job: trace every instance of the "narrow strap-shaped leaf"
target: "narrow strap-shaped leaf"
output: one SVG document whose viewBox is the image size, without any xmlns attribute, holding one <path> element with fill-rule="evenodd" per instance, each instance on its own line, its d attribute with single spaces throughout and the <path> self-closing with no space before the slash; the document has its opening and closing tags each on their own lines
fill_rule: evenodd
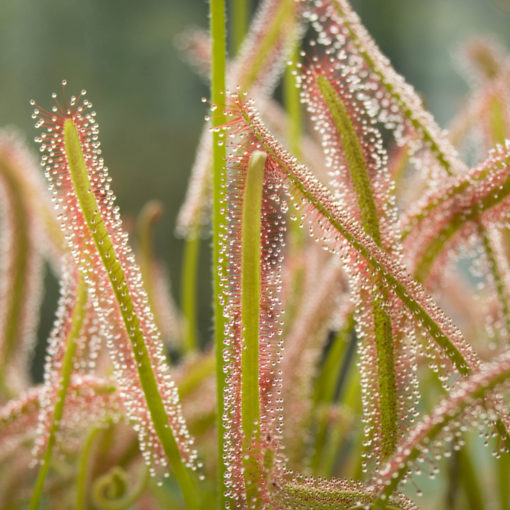
<svg viewBox="0 0 510 510">
<path fill-rule="evenodd" d="M 356 195 L 361 217 L 361 222 L 367 234 L 371 236 L 374 241 L 378 246 L 382 245 L 378 214 L 367 169 L 365 165 L 363 150 L 360 145 L 357 134 L 350 117 L 342 101 L 331 82 L 323 75 L 318 75 L 317 80 L 317 85 L 333 119 L 337 133 L 340 138 L 344 152 L 348 171 L 351 177 Z"/>
<path fill-rule="evenodd" d="M 226 431 L 224 453 L 227 471 L 225 476 L 227 507 L 257 506 L 267 499 L 269 474 L 280 461 L 282 412 L 280 401 L 282 378 L 278 375 L 282 349 L 281 342 L 280 293 L 283 237 L 285 229 L 279 185 L 265 163 L 265 153 L 236 145 L 229 149 L 227 195 L 229 199 L 228 226 L 228 302 L 226 309 L 225 349 L 223 355 L 226 370 L 225 409 L 223 418 Z"/>
<path fill-rule="evenodd" d="M 0 202 L 2 217 L 1 239 L 0 304 L 0 385 L 2 392 L 15 393 L 28 383 L 28 355 L 35 341 L 42 282 L 42 259 L 44 236 L 44 227 L 39 215 L 40 211 L 38 206 L 48 206 L 41 176 L 30 153 L 17 135 L 12 132 L 0 131 Z"/>
<path fill-rule="evenodd" d="M 71 427 L 74 434 L 86 427 L 109 416 L 114 419 L 118 419 L 122 416 L 121 403 L 117 389 L 111 382 L 94 376 L 87 375 L 73 374 L 69 385 L 63 417 L 60 424 L 60 429 L 66 429 L 68 433 Z M 10 401 L 0 409 L 0 442 L 2 455 L 6 455 L 28 439 L 32 439 L 37 433 L 37 419 L 41 409 L 40 404 L 45 391 L 44 386 L 35 386 L 16 399 Z"/>
<path fill-rule="evenodd" d="M 259 500 L 258 488 L 260 475 L 257 460 L 253 455 L 257 444 L 260 440 L 260 399 L 259 376 L 259 323 L 261 299 L 261 277 L 260 273 L 261 259 L 261 221 L 262 195 L 266 157 L 265 152 L 252 152 L 248 166 L 244 194 L 242 220 L 241 290 L 242 339 L 241 372 L 242 420 L 244 452 L 244 474 L 247 497 L 247 501 L 250 506 Z"/>
<path fill-rule="evenodd" d="M 410 256 L 412 260 L 415 252 L 417 261 L 414 272 L 418 280 L 424 281 L 438 257 L 449 244 L 453 237 L 464 228 L 479 228 L 479 222 L 490 216 L 492 222 L 505 213 L 506 205 L 510 191 L 510 147 L 497 147 L 481 165 L 455 180 L 448 186 L 426 198 L 417 213 L 411 215 L 407 224 L 413 226 L 411 232 L 407 227 L 405 231 L 413 233 L 407 236 L 406 243 L 413 251 Z"/>
<path fill-rule="evenodd" d="M 128 415 L 136 422 L 143 454 L 153 469 L 166 469 L 170 463 L 187 502 L 190 507 L 196 507 L 197 496 L 192 475 L 187 467 L 193 464 L 195 456 L 191 446 L 192 442 L 184 424 L 175 387 L 171 381 L 160 337 L 149 310 L 147 296 L 141 285 L 140 273 L 121 227 L 118 211 L 114 205 L 114 197 L 109 187 L 109 179 L 102 162 L 98 157 L 97 125 L 89 109 L 91 105 L 83 99 L 84 91 L 79 98 L 72 97 L 68 105 L 64 97 L 63 106 L 57 103 L 52 113 L 39 109 L 40 123 L 48 129 L 40 138 L 46 151 L 45 161 L 54 196 L 59 208 L 61 221 L 77 265 L 89 284 L 90 295 L 108 340 L 109 351 L 113 359 L 116 377 L 121 388 Z"/>
<path fill-rule="evenodd" d="M 359 140 L 358 135 L 350 116 L 340 96 L 331 82 L 323 75 L 319 74 L 316 79 L 318 88 L 333 120 L 337 134 L 340 139 L 348 172 L 351 177 L 363 228 L 379 247 L 383 247 L 378 214 L 364 153 Z M 378 399 L 379 403 L 377 411 L 380 418 L 380 431 L 375 432 L 381 436 L 382 450 L 382 457 L 387 456 L 392 452 L 397 440 L 398 431 L 397 398 L 394 350 L 391 318 L 387 311 L 387 293 L 384 287 L 384 282 L 375 277 L 372 295 L 373 327 L 376 351 Z"/>
<path fill-rule="evenodd" d="M 311 22 L 319 36 L 319 42 L 328 48 L 328 53 L 336 52 L 338 65 L 352 66 L 360 76 L 366 71 L 368 75 L 367 80 L 371 85 L 370 89 L 364 88 L 364 95 L 368 97 L 378 119 L 394 132 L 397 139 L 402 141 L 407 132 L 404 126 L 418 135 L 422 146 L 427 146 L 447 173 L 457 173 L 465 168 L 457 156 L 456 152 L 428 112 L 424 108 L 421 100 L 412 87 L 392 67 L 388 60 L 382 53 L 346 0 L 314 0 L 306 10 L 305 15 Z"/>
</svg>

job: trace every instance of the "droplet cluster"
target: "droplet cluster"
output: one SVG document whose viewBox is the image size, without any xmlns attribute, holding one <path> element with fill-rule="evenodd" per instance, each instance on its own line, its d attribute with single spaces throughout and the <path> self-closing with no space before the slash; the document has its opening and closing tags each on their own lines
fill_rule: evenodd
<svg viewBox="0 0 510 510">
<path fill-rule="evenodd" d="M 343 49 L 340 56 L 328 47 L 325 56 L 314 56 L 308 64 L 304 66 L 300 81 L 303 102 L 307 105 L 314 127 L 321 137 L 326 160 L 330 170 L 330 180 L 337 202 L 363 225 L 365 231 L 373 236 L 375 242 L 398 261 L 402 261 L 402 251 L 397 230 L 397 214 L 393 186 L 387 167 L 388 159 L 367 98 L 370 93 L 369 84 L 358 75 L 359 69 L 344 62 Z M 404 421 L 413 414 L 411 409 L 416 403 L 416 381 L 413 341 L 414 333 L 408 325 L 404 330 L 405 312 L 396 296 L 387 295 L 364 261 L 353 252 L 351 259 L 351 264 L 345 268 L 350 277 L 351 294 L 356 307 L 356 325 L 359 341 L 363 394 L 364 416 L 366 424 L 366 446 L 371 459 L 377 458 L 377 453 L 391 447 L 384 438 L 388 422 L 396 422 L 397 414 L 384 419 L 384 414 L 397 412 L 389 409 L 387 399 L 397 399 L 398 419 Z M 393 325 L 392 341 L 393 373 L 383 372 L 392 368 L 378 363 L 382 356 L 381 349 L 388 350 L 387 346 L 382 346 L 376 324 L 378 320 L 374 314 L 380 301 L 386 309 L 385 313 Z M 350 166 L 345 150 L 352 150 L 352 145 L 359 145 L 363 166 L 367 176 L 364 189 L 360 190 L 359 171 Z M 332 110 L 335 100 L 344 108 L 349 120 L 341 121 L 337 118 L 338 112 Z M 388 396 L 384 397 L 380 385 L 382 381 L 393 379 Z M 336 97 L 327 99 L 320 85 L 321 80 L 325 82 Z M 342 128 L 353 133 L 339 131 L 339 122 L 348 124 Z M 369 283 L 372 279 L 373 285 L 370 289 Z M 352 135 L 357 141 L 349 140 Z"/>
<path fill-rule="evenodd" d="M 477 356 L 456 326 L 444 313 L 416 280 L 409 276 L 407 269 L 382 250 L 368 237 L 359 224 L 340 204 L 331 197 L 331 193 L 313 176 L 278 144 L 262 123 L 253 105 L 238 96 L 232 103 L 230 124 L 233 133 L 245 132 L 246 139 L 256 140 L 269 155 L 277 162 L 282 178 L 288 187 L 290 197 L 301 214 L 303 223 L 308 224 L 313 237 L 334 253 L 338 254 L 354 274 L 361 265 L 368 266 L 373 277 L 382 277 L 390 294 L 395 294 L 401 304 L 395 305 L 405 307 L 408 320 L 418 332 L 425 334 L 426 344 L 439 356 L 438 368 L 443 374 L 451 372 L 453 362 L 462 373 L 466 374 L 479 363 Z M 411 389 L 411 399 L 416 391 Z M 409 348 L 404 348 L 402 352 L 407 352 Z M 411 336 L 411 349 L 414 342 Z"/>
</svg>

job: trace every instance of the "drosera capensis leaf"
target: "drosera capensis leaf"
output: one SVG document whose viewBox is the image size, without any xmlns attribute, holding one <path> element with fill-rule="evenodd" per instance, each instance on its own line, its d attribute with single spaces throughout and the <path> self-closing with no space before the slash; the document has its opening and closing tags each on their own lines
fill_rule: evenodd
<svg viewBox="0 0 510 510">
<path fill-rule="evenodd" d="M 317 88 L 326 111 L 320 113 L 313 109 L 318 130 L 323 133 L 324 143 L 332 160 L 333 171 L 337 170 L 336 157 L 344 161 L 353 189 L 361 224 L 366 232 L 379 247 L 383 247 L 379 215 L 373 187 L 378 188 L 378 178 L 384 171 L 385 156 L 380 145 L 380 137 L 374 129 L 369 133 L 368 121 L 362 122 L 363 106 L 356 103 L 347 91 L 340 91 L 330 79 L 318 70 L 312 70 L 305 74 L 305 81 L 310 91 L 304 95 L 308 98 L 313 95 L 313 89 Z M 366 413 L 378 418 L 375 424 L 370 423 L 368 427 L 380 441 L 381 457 L 391 454 L 396 442 L 398 433 L 398 412 L 395 365 L 395 349 L 392 328 L 392 323 L 387 304 L 388 297 L 382 280 L 377 275 L 373 278 L 374 286 L 372 293 L 359 291 L 361 307 L 365 304 L 372 309 L 371 319 L 361 320 L 361 313 L 358 306 L 357 320 L 360 337 L 365 344 L 373 340 L 375 347 L 375 356 L 369 354 L 372 350 L 366 346 L 362 361 L 371 365 L 376 365 L 375 382 L 376 389 L 364 392 L 365 406 L 375 406 L 375 412 Z M 328 116 L 335 130 L 324 129 L 328 121 L 320 117 Z M 370 324 L 370 332 L 363 331 Z M 364 139 L 370 135 L 370 144 Z M 366 402 L 375 398 L 377 402 Z M 308 101 L 312 110 L 312 100 Z M 379 195 L 379 203 L 384 202 Z M 369 118 L 367 112 L 364 117 Z M 364 385 L 365 391 L 369 387 Z"/>
<path fill-rule="evenodd" d="M 341 98 L 328 78 L 319 74 L 316 79 L 317 86 L 326 104 L 335 125 L 337 134 L 341 141 L 347 168 L 353 183 L 361 218 L 361 222 L 367 234 L 371 236 L 374 241 L 378 246 L 382 245 L 381 235 L 378 215 L 367 168 L 365 164 L 363 150 L 349 114 Z"/>
<path fill-rule="evenodd" d="M 44 228 L 40 215 L 39 205 L 51 206 L 44 188 L 44 183 L 33 158 L 19 136 L 12 131 L 2 130 L 0 134 L 0 205 L 2 220 L 0 262 L 0 299 L 2 303 L 0 310 L 0 386 L 13 395 L 24 388 L 28 383 L 28 374 L 26 370 L 29 352 L 35 342 L 38 317 L 37 312 L 41 296 L 42 278 L 42 257 L 44 249 Z"/>
<path fill-rule="evenodd" d="M 257 13 L 238 55 L 229 67 L 229 71 L 222 89 L 233 90 L 238 87 L 251 92 L 261 98 L 267 99 L 275 86 L 286 55 L 290 49 L 298 31 L 297 4 L 294 0 L 264 0 L 258 8 Z M 191 175 L 187 193 L 177 219 L 176 233 L 181 236 L 195 235 L 197 230 L 208 221 L 207 209 L 209 202 L 211 179 L 212 151 L 210 141 L 210 127 L 207 122 L 202 132 L 196 158 L 191 171 Z M 216 125 L 223 124 L 220 113 L 221 105 L 225 103 L 225 96 L 212 97 L 212 103 L 217 106 L 212 117 Z M 218 45 L 219 39 L 213 38 L 213 43 Z"/>
<path fill-rule="evenodd" d="M 62 103 L 57 100 L 51 112 L 37 107 L 38 126 L 46 129 L 38 139 L 43 147 L 43 160 L 63 229 L 76 263 L 89 287 L 89 294 L 100 319 L 114 367 L 115 375 L 125 401 L 126 411 L 138 432 L 142 453 L 153 475 L 172 468 L 190 509 L 198 505 L 194 477 L 190 469 L 195 469 L 195 453 L 181 413 L 177 391 L 171 379 L 159 332 L 154 324 L 147 297 L 140 280 L 140 272 L 121 226 L 118 209 L 114 204 L 114 196 L 110 188 L 110 179 L 102 161 L 97 140 L 98 128 L 90 104 L 84 97 L 84 91 L 77 97 L 72 96 L 67 102 L 64 88 Z"/>
<path fill-rule="evenodd" d="M 280 360 L 281 356 L 281 305 L 280 301 L 282 253 L 285 219 L 281 209 L 281 187 L 272 174 L 273 170 L 265 164 L 266 154 L 253 148 L 229 144 L 228 179 L 229 214 L 228 219 L 228 291 L 226 346 L 223 355 L 227 372 L 225 399 L 225 421 L 227 434 L 225 438 L 227 506 L 236 508 L 243 505 L 256 506 L 266 501 L 269 493 L 268 482 L 271 472 L 280 461 L 282 425 Z"/>
<path fill-rule="evenodd" d="M 112 382 L 100 377 L 73 373 L 72 374 L 66 398 L 66 404 L 60 426 L 60 431 L 69 434 L 79 434 L 84 428 L 98 423 L 107 418 L 118 419 L 122 416 L 123 412 L 121 399 L 116 387 Z M 0 409 L 0 441 L 2 457 L 6 456 L 22 443 L 36 436 L 41 397 L 46 390 L 43 386 L 34 386 L 15 399 L 11 400 Z"/>
</svg>

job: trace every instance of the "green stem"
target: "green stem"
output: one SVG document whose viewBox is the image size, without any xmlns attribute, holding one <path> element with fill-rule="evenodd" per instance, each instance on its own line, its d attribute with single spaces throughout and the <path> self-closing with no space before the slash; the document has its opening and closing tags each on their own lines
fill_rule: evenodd
<svg viewBox="0 0 510 510">
<path fill-rule="evenodd" d="M 211 66 L 211 99 L 216 109 L 212 118 L 213 136 L 212 134 L 213 154 L 213 264 L 214 326 L 216 357 L 217 422 L 218 496 L 218 504 L 220 509 L 225 507 L 225 494 L 227 490 L 224 477 L 226 470 L 224 455 L 224 447 L 226 430 L 223 423 L 225 380 L 223 353 L 225 346 L 224 332 L 225 328 L 224 310 L 226 297 L 223 291 L 222 282 L 226 276 L 226 260 L 223 240 L 226 230 L 226 217 L 224 192 L 225 188 L 225 167 L 226 151 L 224 133 L 221 127 L 225 121 L 224 107 L 225 101 L 226 46 L 225 23 L 225 0 L 210 0 Z"/>
<path fill-rule="evenodd" d="M 142 279 L 149 303 L 149 306 L 158 326 L 160 325 L 158 309 L 155 302 L 156 296 L 153 267 L 154 263 L 153 242 L 153 234 L 152 230 L 155 223 L 160 220 L 163 213 L 163 206 L 158 200 L 150 200 L 143 208 L 137 219 L 137 228 L 136 230 L 140 256 L 139 260 Z"/>
<path fill-rule="evenodd" d="M 232 51 L 233 55 L 237 55 L 239 52 L 247 31 L 248 25 L 250 6 L 250 0 L 230 0 L 230 7 L 232 23 L 231 31 L 232 37 Z"/>
<path fill-rule="evenodd" d="M 65 353 L 62 361 L 61 374 L 61 378 L 51 422 L 47 444 L 40 469 L 33 490 L 29 508 L 31 510 L 38 510 L 46 477 L 50 467 L 52 453 L 56 440 L 56 436 L 63 414 L 66 397 L 70 382 L 73 369 L 73 360 L 76 349 L 78 339 L 83 323 L 85 315 L 88 296 L 87 285 L 83 277 L 80 275 L 78 286 L 76 300 L 74 305 L 69 333 L 67 340 Z"/>
<path fill-rule="evenodd" d="M 354 327 L 354 314 L 351 313 L 342 329 L 336 335 L 315 387 L 313 402 L 312 414 L 316 414 L 321 404 L 325 404 L 328 408 L 333 402 L 341 371 L 346 366 L 342 363 L 342 359 L 349 354 L 346 350 L 348 338 Z M 327 412 L 324 412 L 318 421 L 314 444 L 314 452 L 311 463 L 312 472 L 316 473 L 319 469 L 327 438 L 328 424 Z"/>
<path fill-rule="evenodd" d="M 250 508 L 258 498 L 258 485 L 260 474 L 256 456 L 258 443 L 260 438 L 260 403 L 259 380 L 259 326 L 261 291 L 261 221 L 262 199 L 265 165 L 267 155 L 263 152 L 256 151 L 251 155 L 247 173 L 243 204 L 242 222 L 241 277 L 242 354 L 241 390 L 242 398 L 242 419 L 245 478 L 247 501 Z"/>
<path fill-rule="evenodd" d="M 85 442 L 78 461 L 78 471 L 76 485 L 76 498 L 75 502 L 76 506 L 76 510 L 87 510 L 87 488 L 89 480 L 89 476 L 91 460 L 91 454 L 93 445 L 98 434 L 102 429 L 102 427 L 96 426 L 89 433 Z"/>
<path fill-rule="evenodd" d="M 109 279 L 130 341 L 140 381 L 155 430 L 183 493 L 186 502 L 189 508 L 197 508 L 197 495 L 194 479 L 182 460 L 158 386 L 139 320 L 131 298 L 124 273 L 115 253 L 112 241 L 100 215 L 100 208 L 93 193 L 82 151 L 78 131 L 71 118 L 67 118 L 64 125 L 64 141 L 66 156 L 73 185 L 80 207 Z"/>
<path fill-rule="evenodd" d="M 181 299 L 183 315 L 183 332 L 182 341 L 185 352 L 189 354 L 197 350 L 197 338 L 196 317 L 197 299 L 196 292 L 200 241 L 200 237 L 198 233 L 199 227 L 193 226 L 188 233 L 185 242 L 183 266 L 183 271 L 181 283 Z"/>
</svg>

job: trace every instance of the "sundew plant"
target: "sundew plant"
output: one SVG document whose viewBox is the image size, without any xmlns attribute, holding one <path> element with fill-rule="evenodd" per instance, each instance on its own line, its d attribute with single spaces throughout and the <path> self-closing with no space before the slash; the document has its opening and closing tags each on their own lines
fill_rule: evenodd
<svg viewBox="0 0 510 510">
<path fill-rule="evenodd" d="M 210 34 L 188 30 L 180 40 L 180 49 L 211 85 L 207 115 L 175 232 L 185 240 L 181 298 L 174 301 L 160 261 L 153 256 L 153 228 L 161 214 L 161 205 L 150 201 L 137 219 L 134 240 L 128 237 L 100 148 L 98 120 L 86 93 L 65 82 L 50 99 L 31 100 L 43 173 L 27 144 L 10 128 L 0 131 L 1 250 L 0 255 L 0 508 L 7 509 L 149 510 L 154 509 L 510 509 L 510 236 L 507 207 L 510 203 L 510 60 L 496 43 L 484 39 L 468 40 L 460 53 L 474 86 L 447 131 L 439 127 L 417 94 L 380 51 L 347 0 L 263 0 L 251 21 L 248 1 L 234 1 L 228 14 L 223 0 L 210 0 Z M 43 289 L 42 268 L 48 262 L 60 281 L 60 298 L 45 360 L 44 383 L 33 385 L 29 369 Z M 209 238 L 212 251 L 213 335 L 203 348 L 197 340 L 197 260 L 201 238 Z M 231 19 L 233 50 L 226 58 L 226 13 Z"/>
</svg>

